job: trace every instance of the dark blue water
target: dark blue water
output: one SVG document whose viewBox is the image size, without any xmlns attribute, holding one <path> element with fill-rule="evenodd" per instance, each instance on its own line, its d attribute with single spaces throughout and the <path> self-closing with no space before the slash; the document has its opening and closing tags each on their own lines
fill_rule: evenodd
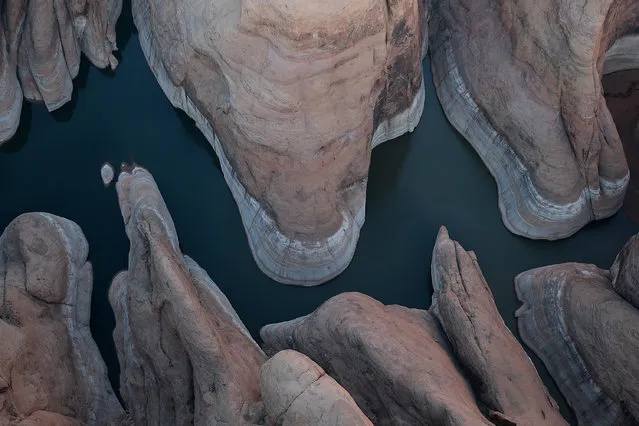
<svg viewBox="0 0 639 426">
<path fill-rule="evenodd" d="M 588 262 L 608 269 L 621 245 L 639 229 L 623 213 L 585 228 L 572 238 L 557 242 L 530 241 L 510 234 L 502 224 L 497 206 L 496 185 L 476 154 L 446 121 L 435 94 L 427 59 L 424 63 L 426 87 L 426 105 L 421 123 L 414 133 L 379 146 L 373 153 L 368 188 L 367 217 L 351 267 L 335 280 L 316 288 L 300 288 L 279 284 L 262 275 L 253 261 L 235 203 L 226 186 L 213 151 L 189 119 L 169 104 L 144 61 L 126 3 L 119 28 L 120 66 L 114 73 L 84 66 L 77 81 L 73 102 L 51 115 L 40 105 L 25 105 L 18 135 L 0 150 L 0 230 L 21 212 L 44 211 L 72 219 L 81 226 L 90 244 L 90 258 L 95 269 L 91 327 L 115 386 L 119 369 L 111 335 L 115 321 L 106 296 L 112 277 L 127 266 L 128 245 L 114 187 L 103 188 L 99 171 L 104 160 L 117 166 L 123 161 L 136 161 L 153 173 L 174 220 L 183 252 L 193 257 L 212 276 L 255 337 L 263 324 L 291 319 L 309 313 L 329 297 L 344 291 L 361 291 L 387 304 L 395 303 L 417 308 L 428 308 L 432 290 L 429 267 L 436 234 L 442 223 L 467 250 L 474 249 L 506 325 L 515 330 L 514 311 L 518 307 L 512 280 L 517 273 L 539 266 L 568 261 Z M 533 359 L 556 400 L 561 398 L 541 364 Z"/>
</svg>

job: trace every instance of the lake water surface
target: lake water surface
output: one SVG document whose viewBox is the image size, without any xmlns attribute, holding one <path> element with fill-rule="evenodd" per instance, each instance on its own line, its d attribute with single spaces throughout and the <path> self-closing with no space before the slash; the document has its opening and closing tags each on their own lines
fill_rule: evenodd
<svg viewBox="0 0 639 426">
<path fill-rule="evenodd" d="M 105 160 L 117 167 L 122 161 L 135 161 L 153 173 L 175 223 L 183 252 L 194 258 L 214 278 L 254 337 L 263 325 L 307 314 L 328 298 L 344 291 L 360 291 L 388 304 L 395 303 L 417 308 L 428 308 L 432 291 L 429 269 L 433 245 L 439 227 L 446 224 L 452 238 L 456 239 L 468 250 L 474 250 L 507 326 L 517 334 L 513 314 L 518 305 L 512 280 L 517 273 L 535 267 L 568 261 L 587 262 L 608 269 L 624 242 L 639 229 L 624 213 L 587 227 L 571 238 L 556 242 L 532 241 L 511 234 L 503 225 L 498 211 L 496 185 L 476 154 L 448 123 L 435 96 L 428 60 L 424 61 L 426 103 L 421 123 L 413 133 L 388 142 L 374 150 L 369 177 L 366 222 L 351 266 L 335 280 L 311 289 L 278 284 L 261 273 L 252 258 L 237 209 L 211 148 L 185 114 L 171 107 L 146 64 L 130 22 L 129 4 L 125 5 L 119 31 L 121 64 L 114 74 L 84 65 L 77 80 L 73 102 L 51 115 L 42 105 L 25 104 L 18 136 L 0 149 L 0 230 L 22 212 L 45 211 L 71 219 L 81 226 L 89 242 L 94 272 L 91 329 L 108 367 L 112 382 L 117 386 L 118 367 L 112 337 L 114 318 L 106 296 L 112 277 L 127 266 L 128 245 L 114 187 L 104 189 L 98 171 Z M 571 415 L 539 360 L 533 357 L 541 375 L 567 417 Z"/>
</svg>

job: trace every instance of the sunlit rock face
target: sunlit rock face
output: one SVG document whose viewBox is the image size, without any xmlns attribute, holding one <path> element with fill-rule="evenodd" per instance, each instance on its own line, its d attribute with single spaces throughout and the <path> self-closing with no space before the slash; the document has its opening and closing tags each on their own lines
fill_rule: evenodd
<svg viewBox="0 0 639 426">
<path fill-rule="evenodd" d="M 0 238 L 0 425 L 118 425 L 124 413 L 108 381 L 106 367 L 91 336 L 89 327 L 92 284 L 92 267 L 87 261 L 88 244 L 78 225 L 66 219 L 45 213 L 28 213 L 20 216 L 10 223 Z"/>
<path fill-rule="evenodd" d="M 227 182 L 237 202 L 254 258 L 263 272 L 279 282 L 309 286 L 322 283 L 341 273 L 350 263 L 364 218 L 366 185 L 371 150 L 375 145 L 414 129 L 424 108 L 421 60 L 427 44 L 425 1 L 396 0 L 326 1 L 189 0 L 185 1 L 133 0 L 133 12 L 142 47 L 155 76 L 172 104 L 188 112 L 217 152 Z"/>
<path fill-rule="evenodd" d="M 73 89 L 72 79 L 78 74 L 82 52 L 98 68 L 116 67 L 117 61 L 111 52 L 116 49 L 115 25 L 121 10 L 121 0 L 5 0 L 0 7 L 0 144 L 13 136 L 19 123 L 23 98 L 33 102 L 43 102 L 49 111 L 55 110 L 70 100 Z"/>
<path fill-rule="evenodd" d="M 307 355 L 343 386 L 374 424 L 395 425 L 477 425 L 488 424 L 511 425 L 567 425 L 524 350 L 504 324 L 497 310 L 490 290 L 483 277 L 475 256 L 450 239 L 446 230 L 442 227 L 433 252 L 432 275 L 434 291 L 429 311 L 393 305 L 388 306 L 360 293 L 343 293 L 328 300 L 311 314 L 286 322 L 264 326 L 260 333 L 267 350 L 294 349 Z"/>
<path fill-rule="evenodd" d="M 525 0 L 436 0 L 431 4 L 430 39 L 433 73 L 439 98 L 449 120 L 466 138 L 482 158 L 497 182 L 500 208 L 505 225 L 514 233 L 532 238 L 555 239 L 569 236 L 590 221 L 610 216 L 620 208 L 629 177 L 628 169 L 619 137 L 603 96 L 601 81 L 606 53 L 615 42 L 639 27 L 639 2 L 632 0 L 602 0 L 588 1 L 558 0 L 529 1 Z M 628 52 L 622 45 L 611 53 L 611 64 L 619 64 L 618 51 Z"/>
<path fill-rule="evenodd" d="M 521 338 L 542 360 L 575 413 L 580 425 L 639 425 L 639 338 L 636 331 L 639 325 L 637 266 L 636 260 L 639 252 L 639 240 L 634 236 L 622 249 L 610 271 L 603 270 L 589 264 L 567 263 L 534 269 L 520 274 L 515 279 L 517 294 L 523 305 L 516 313 Z"/>
<path fill-rule="evenodd" d="M 192 259 L 181 253 L 174 224 L 152 176 L 144 168 L 136 167 L 120 174 L 116 185 L 120 206 L 130 243 L 128 270 L 115 276 L 108 296 L 117 318 L 114 337 L 121 369 L 121 395 L 134 425 L 189 425 L 202 426 L 214 424 L 240 425 L 343 426 L 371 424 L 346 391 L 310 359 L 294 351 L 280 352 L 269 360 L 251 337 L 228 300 L 205 271 Z"/>
</svg>

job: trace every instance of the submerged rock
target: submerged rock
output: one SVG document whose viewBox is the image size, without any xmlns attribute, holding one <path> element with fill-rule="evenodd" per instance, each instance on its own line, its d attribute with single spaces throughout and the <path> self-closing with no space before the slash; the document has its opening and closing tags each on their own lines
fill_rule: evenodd
<svg viewBox="0 0 639 426">
<path fill-rule="evenodd" d="M 91 336 L 89 327 L 92 284 L 92 267 L 87 261 L 88 245 L 78 225 L 66 219 L 45 213 L 28 213 L 20 216 L 10 223 L 0 238 L 0 357 L 0 425 L 117 425 L 123 418 L 123 411 L 110 386 L 105 365 Z"/>
<path fill-rule="evenodd" d="M 614 279 L 609 272 L 588 264 L 568 263 L 534 269 L 518 275 L 515 280 L 517 295 L 523 304 L 516 313 L 521 338 L 542 360 L 575 413 L 580 425 L 633 425 L 639 423 L 639 338 L 636 331 L 639 324 L 639 310 L 614 291 L 612 280 L 632 279 L 632 273 L 626 276 L 627 268 L 634 268 L 624 262 L 632 258 L 627 253 L 616 263 Z M 623 291 L 630 287 L 617 281 L 615 287 Z M 637 243 L 633 238 L 632 245 Z"/>
<path fill-rule="evenodd" d="M 23 97 L 30 101 L 44 102 L 49 111 L 55 110 L 70 100 L 73 88 L 72 81 L 78 74 L 81 56 L 83 52 L 94 65 L 100 68 L 110 67 L 114 69 L 118 62 L 112 53 L 116 48 L 115 25 L 121 10 L 121 0 L 6 0 L 0 6 L 0 120 L 0 144 L 13 136 L 18 127 Z"/>
<path fill-rule="evenodd" d="M 497 181 L 500 208 L 505 225 L 514 233 L 532 238 L 555 239 L 570 236 L 590 221 L 610 216 L 620 208 L 629 178 L 628 169 L 621 143 L 601 90 L 601 82 L 607 50 L 621 37 L 639 26 L 639 3 L 635 0 L 598 0 L 576 3 L 572 0 L 551 0 L 540 2 L 520 0 L 438 0 L 431 3 L 430 38 L 433 73 L 439 98 L 449 121 L 469 140 Z M 618 44 L 610 55 L 611 64 L 618 63 L 619 51 L 628 51 Z"/>
<path fill-rule="evenodd" d="M 479 400 L 489 411 L 489 419 L 519 425 L 568 425 L 560 415 L 557 404 L 549 395 L 534 366 L 522 347 L 504 323 L 497 309 L 490 289 L 484 278 L 474 253 L 465 251 L 459 243 L 450 239 L 447 231 L 443 226 L 439 232 L 433 252 L 431 270 L 434 290 L 431 311 L 437 316 L 454 350 L 456 359 L 464 368 Z"/>
<path fill-rule="evenodd" d="M 325 282 L 341 273 L 351 261 L 365 213 L 365 195 L 371 149 L 380 143 L 414 129 L 421 115 L 424 99 L 421 58 L 427 47 L 426 2 L 369 0 L 350 2 L 332 0 L 319 2 L 234 0 L 168 2 L 160 0 L 133 0 L 133 13 L 143 51 L 161 87 L 173 105 L 184 110 L 196 123 L 219 155 L 223 174 L 238 205 L 252 253 L 260 269 L 270 277 L 283 283 L 310 286 Z"/>
</svg>

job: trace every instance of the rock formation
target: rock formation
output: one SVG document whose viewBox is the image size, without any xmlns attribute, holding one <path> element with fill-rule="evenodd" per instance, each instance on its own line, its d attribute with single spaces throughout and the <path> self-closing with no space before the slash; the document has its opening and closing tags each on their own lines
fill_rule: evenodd
<svg viewBox="0 0 639 426">
<path fill-rule="evenodd" d="M 271 278 L 284 283 L 308 286 L 322 283 L 341 273 L 350 263 L 364 218 L 366 185 L 371 149 L 380 143 L 414 129 L 421 115 L 424 97 L 421 60 L 427 45 L 426 0 L 389 2 L 380 0 L 308 2 L 303 0 L 289 1 L 230 0 L 170 2 L 158 0 L 133 0 L 133 12 L 143 51 L 161 87 L 173 105 L 187 112 L 214 147 L 227 182 L 238 205 L 251 249 L 258 266 Z"/>
<path fill-rule="evenodd" d="M 446 231 L 442 228 L 434 248 L 432 270 L 435 291 L 430 312 L 393 305 L 388 307 L 361 293 L 344 293 L 330 299 L 309 315 L 287 322 L 265 326 L 260 332 L 268 350 L 294 349 L 308 355 L 349 391 L 357 404 L 375 424 L 493 424 L 552 425 L 566 425 L 554 402 L 549 396 L 532 363 L 499 316 L 490 291 L 483 278 L 474 254 L 465 252 L 458 244 L 450 240 Z M 460 371 L 468 372 L 469 383 Z"/>
<path fill-rule="evenodd" d="M 334 380 L 309 358 L 298 352 L 290 350 L 284 350 L 276 354 L 261 367 L 260 383 L 267 413 L 267 424 L 285 425 L 372 426 L 371 422 L 366 418 L 348 393 Z"/>
<path fill-rule="evenodd" d="M 601 81 L 606 54 L 616 41 L 639 26 L 639 3 L 635 0 L 596 0 L 592 1 L 548 0 L 537 2 L 522 0 L 435 0 L 431 5 L 430 40 L 433 74 L 439 98 L 449 121 L 470 141 L 497 181 L 500 208 L 505 225 L 514 233 L 532 238 L 555 239 L 571 235 L 591 220 L 608 217 L 620 208 L 628 181 L 628 169 L 620 140 L 602 94 Z M 627 45 L 636 45 L 636 38 L 620 40 L 608 57 L 616 63 Z"/>
<path fill-rule="evenodd" d="M 204 270 L 191 259 L 180 252 L 176 230 L 152 176 L 144 169 L 137 167 L 120 174 L 116 185 L 122 214 L 130 242 L 129 268 L 114 278 L 109 295 L 117 320 L 114 336 L 121 368 L 121 394 L 134 424 L 153 425 L 265 424 L 302 425 L 372 425 L 346 392 L 309 359 L 292 351 L 280 353 L 265 363 L 267 357 L 253 340 L 226 298 Z"/>
<path fill-rule="evenodd" d="M 28 213 L 20 216 L 10 223 L 0 238 L 0 357 L 0 425 L 91 425 L 118 424 L 124 414 L 109 384 L 105 365 L 91 336 L 89 327 L 92 274 L 91 264 L 87 262 L 88 245 L 78 225 L 66 219 L 44 213 Z"/>
<path fill-rule="evenodd" d="M 439 319 L 452 346 L 457 359 L 467 373 L 479 400 L 489 411 L 491 420 L 520 425 L 568 425 L 559 413 L 557 404 L 549 395 L 528 355 L 504 323 L 497 309 L 491 291 L 484 278 L 474 253 L 465 251 L 459 243 L 450 239 L 446 229 L 441 227 L 433 252 L 431 271 L 434 290 L 431 310 Z"/>
<path fill-rule="evenodd" d="M 608 74 L 620 71 L 635 69 L 639 69 L 639 34 L 632 34 L 620 38 L 606 53 L 603 68 L 603 74 Z"/>
<path fill-rule="evenodd" d="M 636 331 L 639 321 L 636 262 L 639 243 L 638 237 L 633 237 L 622 250 L 609 272 L 588 264 L 569 263 L 533 269 L 517 276 L 515 280 L 517 295 L 524 305 L 516 312 L 520 334 L 525 343 L 542 359 L 564 396 L 575 412 L 580 425 L 633 425 L 639 423 L 639 338 Z"/>
<path fill-rule="evenodd" d="M 12 137 L 18 127 L 23 97 L 31 102 L 44 102 L 49 111 L 55 110 L 70 100 L 73 88 L 72 80 L 78 74 L 82 52 L 97 67 L 104 68 L 108 66 L 114 69 L 118 62 L 111 52 L 116 50 L 115 25 L 121 10 L 121 0 L 5 0 L 0 7 L 0 144 Z"/>
</svg>

